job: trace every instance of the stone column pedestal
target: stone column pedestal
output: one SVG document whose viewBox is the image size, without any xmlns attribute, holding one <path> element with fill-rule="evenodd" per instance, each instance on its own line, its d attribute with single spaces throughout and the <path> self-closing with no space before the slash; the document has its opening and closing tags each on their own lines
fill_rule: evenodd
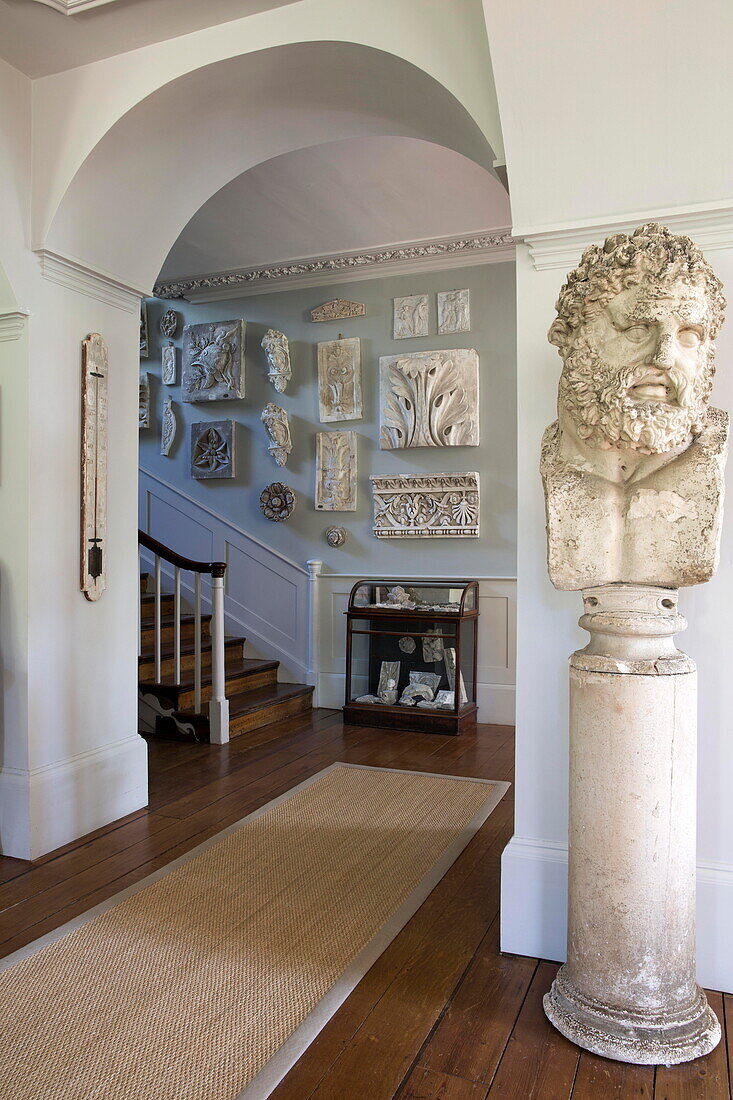
<svg viewBox="0 0 733 1100">
<path fill-rule="evenodd" d="M 696 669 L 693 661 L 675 648 L 673 636 L 687 625 L 677 611 L 678 591 L 658 587 L 615 584 L 585 590 L 581 625 L 592 634 L 590 644 L 570 658 L 570 777 L 568 957 L 544 1000 L 545 1013 L 556 1028 L 580 1047 L 612 1059 L 641 1064 L 674 1064 L 709 1053 L 720 1040 L 721 1028 L 695 978 Z"/>
</svg>

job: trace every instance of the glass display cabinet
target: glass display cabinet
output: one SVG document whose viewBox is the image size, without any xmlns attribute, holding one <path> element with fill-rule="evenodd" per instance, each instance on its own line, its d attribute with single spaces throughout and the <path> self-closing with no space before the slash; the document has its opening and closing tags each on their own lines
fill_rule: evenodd
<svg viewBox="0 0 733 1100">
<path fill-rule="evenodd" d="M 449 580 L 361 580 L 351 588 L 347 614 L 346 683 L 344 714 L 345 723 L 457 735 L 476 724 L 476 680 L 478 609 L 478 582 Z"/>
</svg>

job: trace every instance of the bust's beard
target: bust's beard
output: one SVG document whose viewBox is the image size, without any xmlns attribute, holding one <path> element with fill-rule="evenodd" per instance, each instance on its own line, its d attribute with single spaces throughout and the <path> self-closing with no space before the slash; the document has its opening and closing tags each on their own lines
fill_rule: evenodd
<svg viewBox="0 0 733 1100">
<path fill-rule="evenodd" d="M 654 401 L 642 402 L 633 400 L 628 394 L 629 389 L 643 378 L 649 369 L 645 366 L 629 369 L 614 370 L 608 366 L 586 338 L 580 336 L 566 357 L 560 383 L 559 403 L 570 415 L 580 438 L 591 447 L 635 450 L 643 454 L 662 454 L 686 445 L 703 429 L 713 372 L 713 354 L 712 349 L 706 365 L 692 384 L 680 371 L 673 368 L 666 370 L 678 403 L 674 405 Z"/>
</svg>

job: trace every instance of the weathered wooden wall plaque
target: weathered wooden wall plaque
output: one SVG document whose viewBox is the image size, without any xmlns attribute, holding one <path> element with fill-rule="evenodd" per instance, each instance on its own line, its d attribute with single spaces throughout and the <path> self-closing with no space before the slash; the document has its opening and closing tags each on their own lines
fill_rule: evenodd
<svg viewBox="0 0 733 1100">
<path fill-rule="evenodd" d="M 94 333 L 82 341 L 81 479 L 81 589 L 88 600 L 97 601 L 106 587 L 107 464 L 107 411 L 108 355 L 107 347 L 101 335 Z"/>
</svg>

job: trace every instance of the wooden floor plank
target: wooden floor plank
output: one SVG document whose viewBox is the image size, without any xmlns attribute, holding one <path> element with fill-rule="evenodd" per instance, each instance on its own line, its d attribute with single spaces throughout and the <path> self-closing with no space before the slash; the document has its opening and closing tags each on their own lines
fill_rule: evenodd
<svg viewBox="0 0 733 1100">
<path fill-rule="evenodd" d="M 581 1055 L 571 1100 L 652 1100 L 654 1095 L 655 1067 L 631 1065 L 602 1058 L 584 1051 Z"/>
<path fill-rule="evenodd" d="M 725 1035 L 716 1049 L 706 1056 L 684 1064 L 671 1067 L 657 1067 L 654 1100 L 730 1100 L 730 1085 Z M 709 1003 L 724 1027 L 723 1000 L 721 993 L 708 992 Z"/>
<path fill-rule="evenodd" d="M 486 1093 L 486 1087 L 448 1074 L 440 1073 L 418 1066 L 410 1076 L 404 1089 L 400 1094 L 400 1100 L 484 1100 Z"/>
<path fill-rule="evenodd" d="M 437 1028 L 420 1058 L 420 1064 L 433 1070 L 484 1083 L 490 1082 L 502 1056 L 537 967 L 537 960 L 523 957 L 503 956 L 499 953 L 499 931 L 497 923 L 485 937 Z"/>
<path fill-rule="evenodd" d="M 512 1034 L 488 1093 L 489 1100 L 567 1100 L 571 1095 L 579 1058 L 579 1050 L 552 1027 L 543 1012 L 542 997 L 548 991 L 558 968 L 556 964 L 542 962 L 538 967 Z"/>
</svg>

